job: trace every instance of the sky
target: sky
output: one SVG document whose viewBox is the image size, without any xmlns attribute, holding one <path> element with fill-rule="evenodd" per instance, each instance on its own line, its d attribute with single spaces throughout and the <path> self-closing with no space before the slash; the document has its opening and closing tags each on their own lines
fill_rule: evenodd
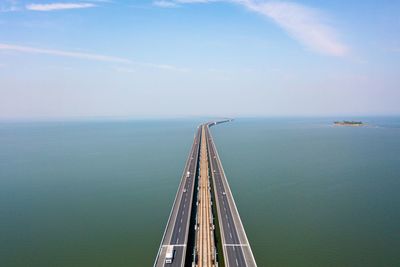
<svg viewBox="0 0 400 267">
<path fill-rule="evenodd" d="M 256 116 L 339 116 L 400 115 L 400 1 L 303 0 L 289 1 L 249 0 L 134 0 L 0 0 L 0 119 L 102 117 L 130 117 L 135 118 L 209 116 L 247 117 Z"/>
</svg>

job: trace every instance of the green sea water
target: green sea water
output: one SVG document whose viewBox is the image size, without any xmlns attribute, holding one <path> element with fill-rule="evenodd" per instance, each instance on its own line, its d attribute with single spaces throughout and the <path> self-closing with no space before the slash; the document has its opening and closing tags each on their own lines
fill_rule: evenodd
<svg viewBox="0 0 400 267">
<path fill-rule="evenodd" d="M 0 267 L 96 267 L 151 266 L 154 261 L 196 127 L 201 120 L 144 121 L 50 122 L 0 122 Z M 331 122 L 336 119 L 240 119 L 213 128 L 212 132 L 254 254 L 259 266 L 400 266 L 400 118 L 361 118 L 369 122 L 369 127 L 332 127 Z"/>
</svg>

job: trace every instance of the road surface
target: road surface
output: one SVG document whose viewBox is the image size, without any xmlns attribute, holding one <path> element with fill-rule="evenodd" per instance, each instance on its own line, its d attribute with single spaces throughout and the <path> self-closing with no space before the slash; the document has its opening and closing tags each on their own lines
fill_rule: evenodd
<svg viewBox="0 0 400 267">
<path fill-rule="evenodd" d="M 169 218 L 160 246 L 154 265 L 156 267 L 166 266 L 171 267 L 183 267 L 185 263 L 189 226 L 190 228 L 190 219 L 193 202 L 194 183 L 196 176 L 198 166 L 199 150 L 201 131 L 201 127 L 199 127 L 195 136 L 194 141 L 189 156 L 187 160 L 181 180 Z M 175 250 L 174 257 L 172 264 L 166 264 L 165 259 L 167 247 L 169 245 L 174 245 Z M 189 176 L 187 178 L 187 172 L 190 172 Z"/>
<path fill-rule="evenodd" d="M 214 266 L 215 246 L 213 220 L 213 216 L 217 216 L 221 235 L 222 251 L 217 252 L 223 256 L 226 267 L 257 267 L 256 263 L 241 220 L 215 145 L 209 129 L 213 125 L 229 121 L 229 120 L 205 123 L 199 126 L 189 155 L 168 221 L 155 262 L 153 267 L 182 267 L 192 265 L 186 257 L 193 249 L 198 253 L 197 264 L 202 267 Z M 189 229 L 196 226 L 191 224 L 191 216 L 195 216 L 198 227 L 194 244 L 188 241 Z M 165 263 L 166 253 L 168 245 L 174 245 L 174 258 L 172 263 Z M 212 214 L 211 203 L 213 198 L 217 209 L 217 214 Z M 211 184 L 214 189 L 214 196 L 210 190 Z M 194 199 L 200 200 L 197 207 Z M 192 208 L 197 214 L 191 214 Z M 209 178 L 207 173 L 211 173 L 211 179 Z M 198 188 L 193 187 L 198 182 Z M 200 165 L 200 176 L 198 170 Z"/>
<path fill-rule="evenodd" d="M 253 267 L 257 266 L 241 220 L 231 191 L 226 177 L 214 142 L 208 127 L 206 127 L 207 131 L 206 132 L 210 162 L 212 178 L 214 187 L 215 199 L 218 214 L 219 224 L 221 234 L 223 251 L 225 264 L 228 267 Z M 212 126 L 216 124 L 208 124 Z"/>
</svg>

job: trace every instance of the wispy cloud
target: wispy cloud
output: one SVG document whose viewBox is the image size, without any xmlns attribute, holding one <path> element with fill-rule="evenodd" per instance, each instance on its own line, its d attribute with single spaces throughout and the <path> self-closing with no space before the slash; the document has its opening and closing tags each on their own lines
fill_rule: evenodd
<svg viewBox="0 0 400 267">
<path fill-rule="evenodd" d="M 194 4 L 198 3 L 202 4 L 214 2 L 223 2 L 221 1 L 228 2 L 232 2 L 235 0 L 155 0 L 157 1 L 153 1 L 153 5 L 159 7 L 165 8 L 176 7 L 180 6 L 180 4 Z"/>
<path fill-rule="evenodd" d="M 251 10 L 266 16 L 271 19 L 291 36 L 307 47 L 315 51 L 326 54 L 336 56 L 342 56 L 347 53 L 348 49 L 343 43 L 338 40 L 334 28 L 326 23 L 323 14 L 317 10 L 298 4 L 287 2 L 270 2 L 260 3 L 249 0 L 247 1 L 241 1 L 247 8 Z"/>
<path fill-rule="evenodd" d="M 161 0 L 159 1 L 154 1 L 153 4 L 155 6 L 165 8 L 173 8 L 178 6 L 178 4 L 174 2 L 170 1 Z"/>
<path fill-rule="evenodd" d="M 225 2 L 237 4 L 243 6 L 249 10 L 262 15 L 270 19 L 296 40 L 306 47 L 317 52 L 333 56 L 342 56 L 346 55 L 349 49 L 337 36 L 336 30 L 328 23 L 325 15 L 317 9 L 308 7 L 303 5 L 292 2 L 259 0 L 173 0 L 169 1 L 165 0 L 162 7 L 168 7 L 168 5 L 174 5 L 200 3 Z"/>
<path fill-rule="evenodd" d="M 175 2 L 183 4 L 187 4 L 200 3 L 207 3 L 216 2 L 220 2 L 224 1 L 224 0 L 179 0 L 175 0 Z M 225 1 L 230 2 L 229 1 L 229 0 L 225 0 Z M 235 0 L 231 0 L 233 1 Z"/>
<path fill-rule="evenodd" d="M 114 3 L 114 1 L 112 0 L 89 0 L 86 2 L 90 2 L 105 3 Z"/>
<path fill-rule="evenodd" d="M 6 0 L 1 4 L 0 5 L 0 13 L 11 12 L 17 11 L 21 10 L 19 9 L 17 0 Z"/>
<path fill-rule="evenodd" d="M 123 58 L 116 57 L 96 54 L 76 52 L 66 51 L 60 50 L 44 49 L 26 46 L 22 46 L 9 44 L 0 43 L 0 50 L 13 51 L 23 53 L 40 54 L 44 54 L 56 56 L 68 57 L 91 60 L 108 62 L 125 63 L 132 63 L 131 60 Z"/>
<path fill-rule="evenodd" d="M 99 54 L 78 52 L 61 50 L 46 49 L 27 46 L 16 45 L 3 43 L 0 43 L 0 51 L 11 51 L 19 53 L 38 54 L 48 55 L 62 57 L 73 58 L 96 61 L 115 63 L 119 63 L 124 65 L 113 68 L 117 71 L 122 72 L 133 72 L 137 69 L 132 67 L 139 66 L 143 67 L 169 71 L 180 72 L 188 72 L 189 69 L 172 65 L 166 64 L 158 64 L 154 63 L 138 62 L 125 58 L 111 56 Z"/>
<path fill-rule="evenodd" d="M 14 6 L 11 6 L 7 7 L 0 7 L 0 13 L 4 13 L 18 11 L 19 9 L 18 7 Z"/>
<path fill-rule="evenodd" d="M 96 4 L 92 3 L 83 2 L 79 3 L 59 3 L 39 4 L 28 4 L 24 7 L 29 10 L 36 11 L 51 11 L 60 10 L 75 9 L 79 9 L 96 7 Z"/>
</svg>

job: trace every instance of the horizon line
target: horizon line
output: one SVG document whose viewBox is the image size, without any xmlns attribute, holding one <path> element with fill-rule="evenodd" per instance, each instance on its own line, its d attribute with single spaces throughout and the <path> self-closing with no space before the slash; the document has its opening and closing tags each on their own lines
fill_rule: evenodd
<svg viewBox="0 0 400 267">
<path fill-rule="evenodd" d="M 342 119 L 351 117 L 356 118 L 393 117 L 400 117 L 400 114 L 344 114 L 336 115 L 333 114 L 329 115 L 254 115 L 232 116 L 223 116 L 201 115 L 185 115 L 163 116 L 112 116 L 114 115 L 106 116 L 71 116 L 49 117 L 44 116 L 32 117 L 0 117 L 0 123 L 7 122 L 79 122 L 86 121 L 88 122 L 93 121 L 142 121 L 165 120 L 187 120 L 232 119 L 234 120 L 239 119 L 257 119 L 280 118 L 325 118 L 329 119 L 333 118 Z"/>
</svg>

